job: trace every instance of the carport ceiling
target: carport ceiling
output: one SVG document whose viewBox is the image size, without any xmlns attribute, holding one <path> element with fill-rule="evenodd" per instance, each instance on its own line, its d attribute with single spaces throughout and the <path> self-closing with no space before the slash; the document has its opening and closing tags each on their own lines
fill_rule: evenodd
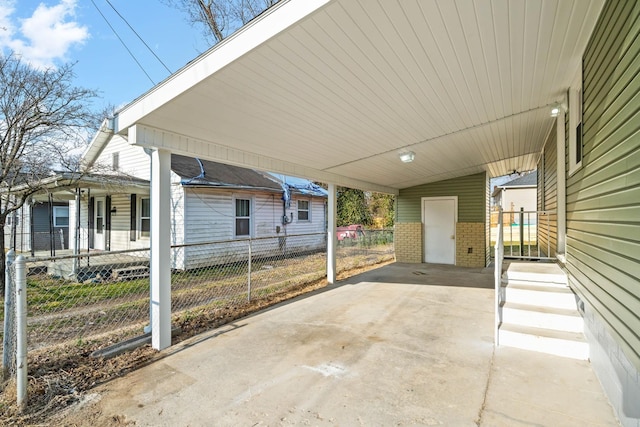
<svg viewBox="0 0 640 427">
<path fill-rule="evenodd" d="M 120 112 L 118 123 L 122 134 L 133 124 L 142 124 L 210 144 L 226 147 L 267 164 L 291 163 L 308 178 L 320 179 L 333 176 L 370 184 L 369 189 L 385 187 L 393 190 L 488 170 L 492 177 L 534 168 L 545 138 L 554 124 L 549 107 L 562 99 L 580 66 L 581 57 L 604 0 L 453 1 L 449 0 L 284 0 L 230 38 L 210 50 Z M 249 166 L 239 155 L 231 159 L 213 152 L 207 158 Z M 397 155 L 406 149 L 415 152 L 415 162 L 401 163 Z M 193 154 L 176 145 L 176 152 Z"/>
</svg>

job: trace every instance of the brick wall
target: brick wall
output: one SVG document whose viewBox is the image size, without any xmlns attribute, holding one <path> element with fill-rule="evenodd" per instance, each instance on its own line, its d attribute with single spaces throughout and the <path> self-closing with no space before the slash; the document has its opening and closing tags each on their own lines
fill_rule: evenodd
<svg viewBox="0 0 640 427">
<path fill-rule="evenodd" d="M 422 223 L 418 222 L 413 223 L 395 223 L 394 239 L 396 262 L 414 263 L 423 263 L 423 251 L 422 247 L 423 235 Z"/>
<path fill-rule="evenodd" d="M 486 232 L 484 223 L 472 223 L 458 222 L 456 225 L 456 265 L 464 267 L 484 267 L 486 262 Z"/>
</svg>

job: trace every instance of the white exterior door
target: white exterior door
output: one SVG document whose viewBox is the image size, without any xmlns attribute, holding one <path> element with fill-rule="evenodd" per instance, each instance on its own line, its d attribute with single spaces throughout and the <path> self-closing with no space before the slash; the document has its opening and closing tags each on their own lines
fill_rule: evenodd
<svg viewBox="0 0 640 427">
<path fill-rule="evenodd" d="M 455 264 L 456 245 L 455 236 L 455 226 L 457 219 L 457 197 L 444 197 L 422 198 L 422 217 L 424 228 L 424 262 L 428 263 L 451 264 Z"/>
<path fill-rule="evenodd" d="M 105 206 L 106 202 L 104 197 L 95 197 L 94 218 L 94 248 L 96 249 L 105 250 L 105 230 L 106 226 L 105 213 Z"/>
</svg>

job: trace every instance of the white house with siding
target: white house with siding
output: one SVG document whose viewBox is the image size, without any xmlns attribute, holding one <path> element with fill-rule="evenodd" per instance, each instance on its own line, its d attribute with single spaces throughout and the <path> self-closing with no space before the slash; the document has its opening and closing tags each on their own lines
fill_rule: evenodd
<svg viewBox="0 0 640 427">
<path fill-rule="evenodd" d="M 178 269 L 201 267 L 216 261 L 232 259 L 237 248 L 232 241 L 271 238 L 260 242 L 258 250 L 266 254 L 278 250 L 312 251 L 324 248 L 326 224 L 326 191 L 308 180 L 273 174 L 174 154 L 171 158 L 170 222 L 172 246 L 185 246 L 173 251 L 172 267 Z M 113 177 L 103 176 L 103 185 L 79 190 L 79 197 L 69 202 L 70 236 L 71 248 L 111 251 L 150 248 L 151 203 L 149 187 L 150 169 L 150 156 L 140 147 L 133 146 L 116 134 L 110 139 L 94 140 L 85 153 L 83 160 L 103 171 L 109 170 Z M 197 246 L 214 242 L 226 242 L 225 249 L 220 245 Z M 303 234 L 312 236 L 292 239 L 286 236 Z"/>
</svg>

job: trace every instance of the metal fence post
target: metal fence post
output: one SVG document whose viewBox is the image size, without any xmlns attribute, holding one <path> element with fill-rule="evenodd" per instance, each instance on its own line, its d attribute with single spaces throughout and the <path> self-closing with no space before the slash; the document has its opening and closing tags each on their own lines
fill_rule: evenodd
<svg viewBox="0 0 640 427">
<path fill-rule="evenodd" d="M 13 338 L 15 325 L 14 292 L 14 288 L 13 276 L 11 273 L 12 266 L 15 260 L 15 251 L 10 249 L 6 255 L 5 272 L 5 285 L 4 318 L 3 341 L 3 358 L 2 363 L 3 379 L 7 380 L 10 373 L 11 362 L 14 356 L 15 351 Z"/>
<path fill-rule="evenodd" d="M 27 287 L 25 263 L 25 258 L 21 255 L 15 259 L 16 314 L 17 338 L 16 346 L 17 348 L 16 354 L 17 386 L 17 404 L 21 409 L 26 406 L 27 398 L 27 301 Z"/>
<path fill-rule="evenodd" d="M 250 302 L 251 298 L 251 279 L 252 257 L 252 243 L 251 239 L 249 239 L 248 244 L 248 288 L 247 301 Z"/>
<path fill-rule="evenodd" d="M 524 208 L 522 207 L 520 208 L 519 219 L 519 223 L 520 243 L 520 257 L 524 256 Z"/>
</svg>

